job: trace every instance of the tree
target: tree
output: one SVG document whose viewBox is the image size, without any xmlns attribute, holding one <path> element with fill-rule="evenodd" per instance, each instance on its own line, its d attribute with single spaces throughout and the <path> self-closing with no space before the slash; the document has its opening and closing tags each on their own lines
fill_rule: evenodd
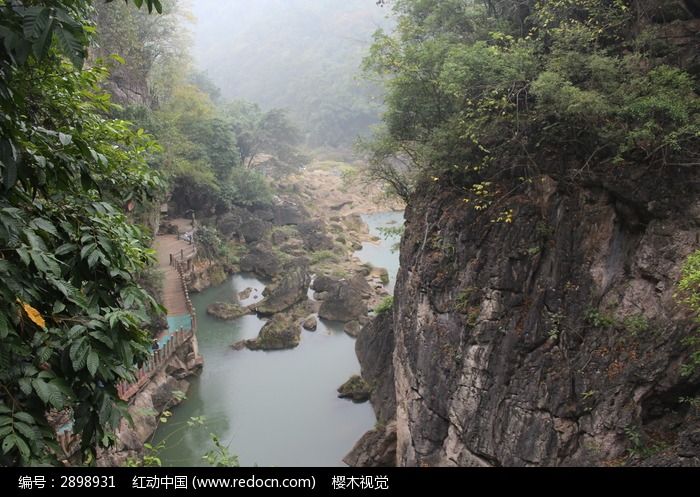
<svg viewBox="0 0 700 497">
<path fill-rule="evenodd" d="M 658 171 L 667 166 L 687 167 L 698 164 L 700 99 L 697 94 L 697 79 L 688 71 L 693 62 L 671 43 L 659 41 L 664 28 L 652 20 L 673 2 L 633 2 L 596 0 L 536 2 L 531 1 L 397 0 L 391 3 L 398 18 L 398 29 L 392 36 L 379 31 L 364 67 L 387 82 L 385 122 L 369 149 L 376 177 L 394 176 L 396 160 L 411 164 L 409 178 L 443 180 L 467 191 L 495 180 L 524 178 L 545 172 L 568 180 L 586 174 L 610 175 L 618 167 L 644 164 Z"/>
<path fill-rule="evenodd" d="M 182 29 L 180 22 L 184 14 L 179 1 L 170 0 L 161 7 L 161 15 L 150 15 L 145 11 L 134 9 L 125 2 L 108 3 L 96 2 L 94 18 L 97 30 L 96 41 L 90 48 L 91 57 L 107 60 L 114 54 L 118 55 L 119 62 L 111 66 L 108 89 L 116 102 L 125 105 L 141 105 L 151 108 L 168 98 L 173 89 L 173 83 L 183 77 L 188 67 L 188 62 L 186 30 Z"/>
<path fill-rule="evenodd" d="M 286 111 L 281 109 L 273 109 L 264 113 L 257 105 L 246 102 L 234 102 L 228 105 L 224 112 L 236 132 L 242 162 L 247 169 L 252 168 L 260 154 L 269 154 L 286 163 L 293 163 L 302 160 L 297 148 L 301 141 L 301 135 L 298 129 L 289 118 Z M 302 164 L 291 164 L 298 166 Z"/>
<path fill-rule="evenodd" d="M 99 90 L 107 71 L 98 66 L 82 71 L 88 41 L 90 2 L 85 0 L 0 2 L 0 174 L 2 185 L 0 196 L 0 413 L 1 465 L 53 462 L 59 450 L 45 414 L 52 409 L 71 411 L 74 432 L 80 433 L 86 460 L 93 460 L 97 445 L 111 445 L 114 431 L 127 407 L 117 396 L 116 383 L 131 379 L 135 365 L 148 355 L 147 314 L 157 305 L 136 282 L 136 276 L 154 259 L 144 230 L 130 223 L 122 209 L 127 202 L 152 200 L 163 186 L 160 177 L 148 167 L 148 161 L 159 148 L 147 134 L 126 122 L 107 118 L 111 108 L 109 96 Z M 161 10 L 159 0 L 145 0 L 149 9 Z"/>
</svg>

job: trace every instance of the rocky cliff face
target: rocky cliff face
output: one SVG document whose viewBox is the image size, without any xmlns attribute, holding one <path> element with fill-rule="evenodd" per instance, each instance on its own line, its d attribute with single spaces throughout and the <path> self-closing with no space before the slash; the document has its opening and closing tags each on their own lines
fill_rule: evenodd
<svg viewBox="0 0 700 497">
<path fill-rule="evenodd" d="M 682 262 L 700 242 L 700 210 L 695 179 L 680 171 L 660 177 L 639 177 L 615 182 L 559 183 L 547 176 L 537 178 L 531 186 L 501 202 L 498 209 L 513 209 L 513 222 L 493 222 L 494 212 L 472 210 L 454 189 L 431 186 L 421 190 L 407 210 L 407 229 L 401 246 L 401 268 L 396 288 L 392 356 L 395 398 L 378 402 L 390 410 L 396 404 L 397 465 L 518 465 L 699 464 L 700 426 L 697 409 L 681 399 L 700 394 L 700 376 L 681 376 L 681 366 L 690 354 L 684 340 L 697 326 L 673 297 Z M 388 360 L 384 347 L 368 347 L 369 354 L 359 354 L 364 370 L 377 368 L 371 361 Z M 359 464 L 374 464 L 367 447 L 348 462 Z"/>
</svg>

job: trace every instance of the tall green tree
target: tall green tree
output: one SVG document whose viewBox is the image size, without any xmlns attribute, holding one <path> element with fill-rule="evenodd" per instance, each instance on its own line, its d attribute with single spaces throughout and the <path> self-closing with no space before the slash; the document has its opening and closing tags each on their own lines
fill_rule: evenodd
<svg viewBox="0 0 700 497">
<path fill-rule="evenodd" d="M 130 223 L 123 210 L 128 203 L 152 200 L 163 186 L 160 176 L 150 169 L 147 162 L 159 149 L 149 136 L 127 122 L 110 119 L 110 98 L 100 90 L 107 72 L 97 65 L 87 70 L 82 69 L 92 29 L 90 21 L 92 3 L 86 0 L 56 0 L 48 1 L 0 1 L 0 261 L 0 464 L 32 464 L 55 461 L 60 452 L 46 414 L 53 410 L 68 410 L 73 418 L 73 431 L 81 436 L 85 460 L 94 460 L 95 448 L 113 443 L 113 433 L 127 406 L 117 396 L 116 383 L 132 378 L 133 367 L 148 354 L 147 314 L 157 305 L 136 282 L 136 276 L 154 259 L 144 230 Z M 135 0 L 136 5 L 161 10 L 159 0 Z"/>
<path fill-rule="evenodd" d="M 252 168 L 261 154 L 268 154 L 285 163 L 293 163 L 298 167 L 302 165 L 303 158 L 298 150 L 302 138 L 299 130 L 289 117 L 286 111 L 282 109 L 273 109 L 264 113 L 257 104 L 240 101 L 230 103 L 225 109 L 224 113 L 236 132 L 242 163 L 248 169 Z"/>
</svg>

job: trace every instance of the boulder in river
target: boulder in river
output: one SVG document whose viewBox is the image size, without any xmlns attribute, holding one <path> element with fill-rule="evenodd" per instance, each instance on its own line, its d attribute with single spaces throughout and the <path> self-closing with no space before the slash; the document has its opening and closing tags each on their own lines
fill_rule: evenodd
<svg viewBox="0 0 700 497">
<path fill-rule="evenodd" d="M 318 322 L 317 323 L 317 319 L 315 315 L 311 315 L 304 320 L 302 324 L 303 328 L 309 331 L 316 331 Z"/>
<path fill-rule="evenodd" d="M 254 289 L 250 287 L 249 287 L 238 293 L 238 296 L 239 300 L 245 300 L 249 298 Z"/>
<path fill-rule="evenodd" d="M 357 338 L 362 328 L 361 324 L 357 321 L 350 321 L 344 325 L 344 332 L 353 338 Z"/>
<path fill-rule="evenodd" d="M 389 275 L 387 269 L 380 267 L 376 267 L 371 270 L 370 277 L 378 280 L 384 285 L 389 284 Z"/>
<path fill-rule="evenodd" d="M 277 314 L 263 326 L 257 338 L 245 342 L 246 347 L 251 350 L 279 350 L 295 348 L 299 345 L 301 334 L 301 327 L 298 322 L 285 315 Z"/>
<path fill-rule="evenodd" d="M 371 389 L 370 385 L 358 375 L 353 375 L 351 378 L 338 388 L 338 398 L 347 398 L 356 403 L 366 402 L 370 398 Z"/>
<path fill-rule="evenodd" d="M 271 224 L 255 214 L 245 209 L 233 206 L 231 211 L 220 217 L 217 221 L 217 228 L 226 238 L 243 237 L 249 243 L 253 243 L 263 239 L 271 228 Z"/>
<path fill-rule="evenodd" d="M 349 280 L 350 284 L 362 297 L 366 299 L 370 298 L 373 294 L 372 288 L 362 274 L 357 274 Z"/>
<path fill-rule="evenodd" d="M 242 307 L 237 304 L 231 303 L 216 302 L 211 304 L 207 307 L 207 314 L 208 314 L 222 320 L 232 320 L 250 313 L 250 310 L 246 307 Z"/>
<path fill-rule="evenodd" d="M 268 232 L 271 230 L 271 224 L 254 216 L 252 216 L 249 221 L 241 225 L 238 229 L 239 236 L 240 234 L 247 243 L 254 243 L 264 239 Z"/>
<path fill-rule="evenodd" d="M 319 317 L 329 320 L 345 322 L 356 320 L 367 314 L 368 309 L 362 293 L 347 280 L 338 280 L 328 289 L 326 298 L 323 301 L 319 310 Z"/>
<path fill-rule="evenodd" d="M 322 301 L 326 299 L 328 297 L 329 293 L 327 292 L 314 292 L 313 297 L 314 299 L 318 301 Z"/>
<path fill-rule="evenodd" d="M 351 467 L 396 467 L 396 449 L 397 445 L 396 424 L 396 420 L 391 420 L 388 424 L 379 423 L 371 430 L 365 433 L 357 443 L 350 453 L 342 460 Z"/>
<path fill-rule="evenodd" d="M 359 214 L 351 214 L 344 217 L 343 222 L 349 231 L 355 231 L 361 233 L 368 233 L 369 231 L 367 225 Z"/>
<path fill-rule="evenodd" d="M 286 310 L 295 304 L 307 298 L 308 289 L 311 279 L 306 265 L 302 264 L 299 265 L 295 264 L 286 267 L 284 276 L 275 284 L 265 289 L 266 298 L 256 306 L 256 311 L 261 314 L 266 315 L 272 315 Z"/>
</svg>

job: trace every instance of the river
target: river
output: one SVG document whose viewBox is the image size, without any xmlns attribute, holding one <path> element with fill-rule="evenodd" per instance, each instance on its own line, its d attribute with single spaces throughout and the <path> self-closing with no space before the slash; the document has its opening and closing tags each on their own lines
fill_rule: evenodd
<svg viewBox="0 0 700 497">
<path fill-rule="evenodd" d="M 343 332 L 341 323 L 319 321 L 317 332 L 303 331 L 300 346 L 291 350 L 268 352 L 242 350 L 236 351 L 229 346 L 238 340 L 256 337 L 264 321 L 253 315 L 248 315 L 231 322 L 220 321 L 205 314 L 209 303 L 235 301 L 239 292 L 249 287 L 257 290 L 243 304 L 252 303 L 265 286 L 251 275 L 237 274 L 222 285 L 193 296 L 193 303 L 197 310 L 199 348 L 206 361 L 201 375 L 193 380 L 185 401 L 173 410 L 173 415 L 156 433 L 153 443 L 166 442 L 160 456 L 164 466 L 199 466 L 203 464 L 202 456 L 211 446 L 209 433 L 216 433 L 232 454 L 237 454 L 242 466 L 341 466 L 343 457 L 366 430 L 374 425 L 375 419 L 370 403 L 356 404 L 337 398 L 336 389 L 360 369 L 354 350 L 354 340 Z M 356 256 L 377 266 L 388 265 L 392 287 L 398 267 L 398 253 L 391 252 L 392 240 L 383 240 L 376 244 L 367 244 Z M 363 215 L 372 233 L 378 235 L 377 228 L 392 222 L 402 222 L 402 213 Z M 205 418 L 204 425 L 188 426 L 187 421 L 200 415 Z"/>
</svg>

